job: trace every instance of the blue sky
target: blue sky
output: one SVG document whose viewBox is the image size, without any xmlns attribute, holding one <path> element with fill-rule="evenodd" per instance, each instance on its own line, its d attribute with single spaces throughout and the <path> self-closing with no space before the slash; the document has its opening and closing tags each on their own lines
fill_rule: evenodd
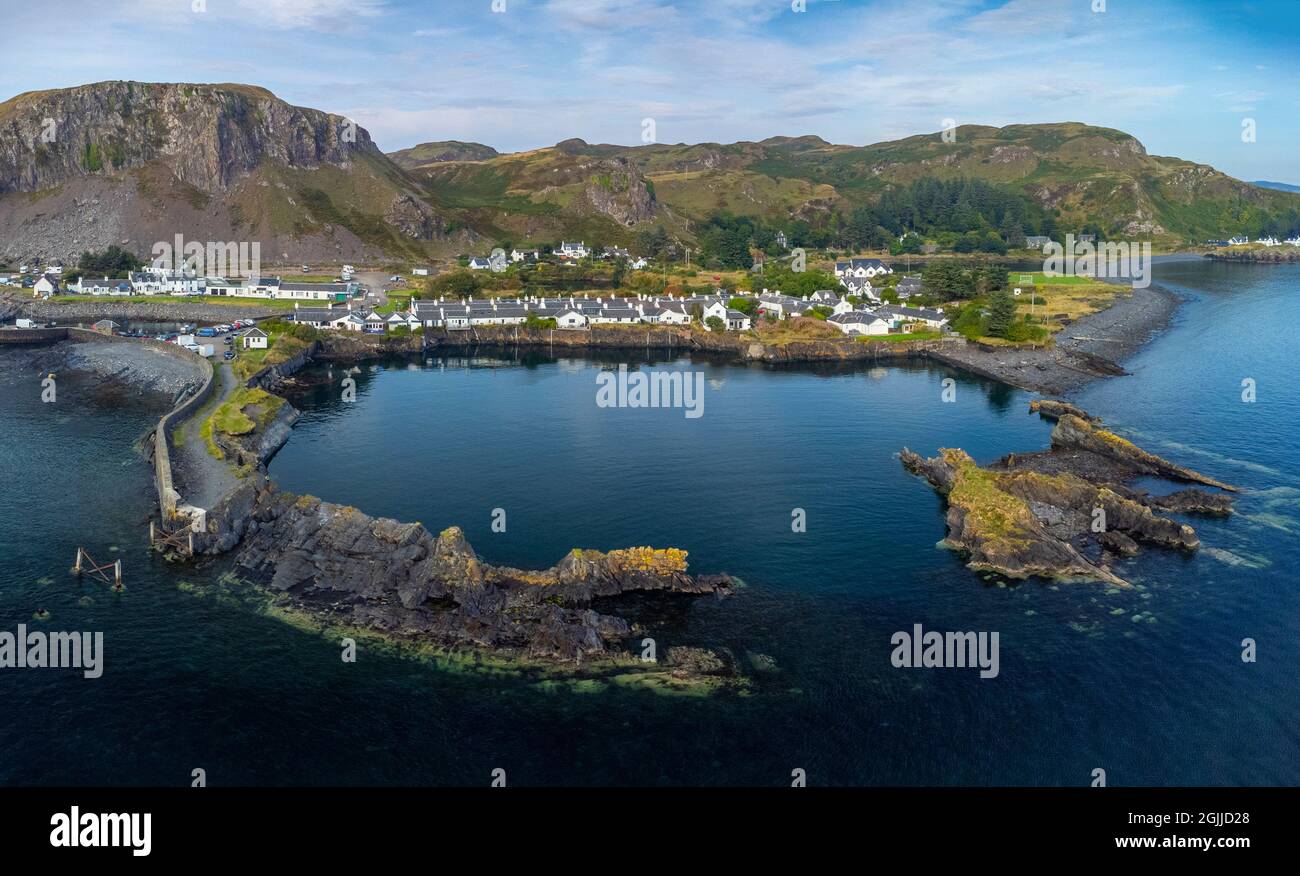
<svg viewBox="0 0 1300 876">
<path fill-rule="evenodd" d="M 654 118 L 658 142 L 720 142 L 815 133 L 837 143 L 862 144 L 940 130 L 945 121 L 996 124 L 1074 120 L 1126 130 L 1156 153 L 1208 163 L 1242 179 L 1273 179 L 1300 184 L 1299 0 L 1103 0 L 1035 0 L 806 0 L 806 11 L 794 12 L 791 0 L 504 0 L 504 12 L 493 12 L 493 0 L 44 0 L 34 4 L 3 0 L 12 38 L 0 78 L 2 95 L 108 79 L 251 83 L 265 86 L 288 101 L 353 117 L 388 151 L 430 140 L 469 139 L 514 152 L 570 138 L 625 144 L 640 143 L 643 118 Z M 1256 142 L 1242 143 L 1243 119 L 1255 120 Z"/>
</svg>

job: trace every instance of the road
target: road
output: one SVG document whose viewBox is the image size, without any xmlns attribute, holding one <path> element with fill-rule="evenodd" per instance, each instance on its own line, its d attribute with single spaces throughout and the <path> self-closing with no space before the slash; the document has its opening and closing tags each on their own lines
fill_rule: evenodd
<svg viewBox="0 0 1300 876">
<path fill-rule="evenodd" d="M 387 292 L 394 289 L 421 289 L 428 278 L 403 275 L 402 282 L 390 282 L 391 274 L 379 272 L 362 272 L 355 275 L 354 279 L 367 287 L 370 291 L 365 300 L 365 307 L 380 307 L 389 303 Z"/>
<path fill-rule="evenodd" d="M 180 428 L 172 458 L 176 485 L 183 502 L 206 510 L 210 509 L 237 486 L 238 481 L 227 462 L 213 458 L 201 433 L 202 424 L 234 394 L 241 384 L 234 372 L 231 360 L 224 360 L 223 351 L 234 348 L 239 331 L 232 331 L 209 338 L 195 339 L 213 345 L 216 351 L 211 360 L 219 388 L 204 406 Z M 233 340 L 229 347 L 225 342 L 227 336 Z"/>
</svg>

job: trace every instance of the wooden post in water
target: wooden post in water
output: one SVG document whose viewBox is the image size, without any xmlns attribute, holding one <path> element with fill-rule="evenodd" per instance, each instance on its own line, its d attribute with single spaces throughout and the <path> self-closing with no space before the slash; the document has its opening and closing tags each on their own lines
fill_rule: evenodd
<svg viewBox="0 0 1300 876">
<path fill-rule="evenodd" d="M 120 558 L 114 563 L 115 573 L 115 587 L 121 588 L 122 584 L 122 562 Z"/>
<path fill-rule="evenodd" d="M 79 546 L 77 552 L 73 570 L 75 574 L 80 575 L 82 571 L 82 561 L 83 553 L 81 548 Z"/>
</svg>

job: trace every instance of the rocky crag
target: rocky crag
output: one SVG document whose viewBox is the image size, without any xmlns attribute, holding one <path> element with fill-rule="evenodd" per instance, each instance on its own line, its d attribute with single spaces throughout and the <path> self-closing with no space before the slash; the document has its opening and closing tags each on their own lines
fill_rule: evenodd
<svg viewBox="0 0 1300 876">
<path fill-rule="evenodd" d="M 947 500 L 945 545 L 965 554 L 969 568 L 1013 578 L 1040 577 L 1059 580 L 1091 580 L 1122 587 L 1129 584 L 1112 569 L 1120 559 L 1138 554 L 1142 544 L 1173 550 L 1193 552 L 1201 545 L 1193 527 L 1163 515 L 1170 513 L 1230 515 L 1231 496 L 1190 487 L 1159 498 L 1129 486 L 1134 479 L 1147 475 L 1234 492 L 1236 488 L 1156 456 L 1105 430 L 1099 420 L 1067 402 L 1035 401 L 1030 410 L 1057 421 L 1050 451 L 1008 455 L 991 466 L 981 467 L 961 449 L 941 449 L 939 456 L 927 459 L 905 448 L 899 456 L 905 468 L 929 481 Z"/>
<path fill-rule="evenodd" d="M 365 130 L 344 117 L 288 104 L 263 88 L 233 84 L 185 84 L 108 81 L 64 89 L 24 93 L 0 104 L 0 239 L 8 256 L 75 259 L 80 252 L 117 244 L 146 257 L 157 242 L 172 242 L 176 233 L 195 241 L 259 241 L 263 260 L 361 259 L 386 255 L 426 256 L 440 244 L 452 245 L 443 213 L 416 182 L 377 148 Z M 470 243 L 472 235 L 460 234 L 455 245 Z"/>
<path fill-rule="evenodd" d="M 280 491 L 258 469 L 208 512 L 204 532 L 195 543 L 208 556 L 234 551 L 234 576 L 267 591 L 279 611 L 306 618 L 318 628 L 351 630 L 443 653 L 459 653 L 567 672 L 594 670 L 629 671 L 670 687 L 743 684 L 737 662 L 727 649 L 667 646 L 653 663 L 641 660 L 639 641 L 645 631 L 639 624 L 602 609 L 602 603 L 624 594 L 649 594 L 655 597 L 725 597 L 734 593 L 735 583 L 728 575 L 689 575 L 686 551 L 640 547 L 608 551 L 572 550 L 551 569 L 532 571 L 491 565 L 479 557 L 456 526 L 434 536 L 420 524 L 373 517 L 352 508 Z"/>
<path fill-rule="evenodd" d="M 595 610 L 601 599 L 632 592 L 724 596 L 733 591 L 728 576 L 690 576 L 684 551 L 635 548 L 607 552 L 574 549 L 549 570 L 529 571 L 491 565 L 480 559 L 456 526 L 434 536 L 419 524 L 370 517 L 355 509 L 267 489 L 260 497 L 235 561 L 239 575 L 285 597 L 292 605 L 343 624 L 452 649 L 469 648 L 535 659 L 575 662 L 619 654 L 639 629 L 622 618 Z"/>
</svg>

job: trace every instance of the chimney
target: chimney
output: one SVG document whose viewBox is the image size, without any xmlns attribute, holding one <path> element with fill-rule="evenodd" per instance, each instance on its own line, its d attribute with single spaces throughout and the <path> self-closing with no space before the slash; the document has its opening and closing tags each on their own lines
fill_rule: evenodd
<svg viewBox="0 0 1300 876">
<path fill-rule="evenodd" d="M 296 311 L 299 307 L 299 302 L 295 301 L 294 304 L 295 309 Z"/>
</svg>

